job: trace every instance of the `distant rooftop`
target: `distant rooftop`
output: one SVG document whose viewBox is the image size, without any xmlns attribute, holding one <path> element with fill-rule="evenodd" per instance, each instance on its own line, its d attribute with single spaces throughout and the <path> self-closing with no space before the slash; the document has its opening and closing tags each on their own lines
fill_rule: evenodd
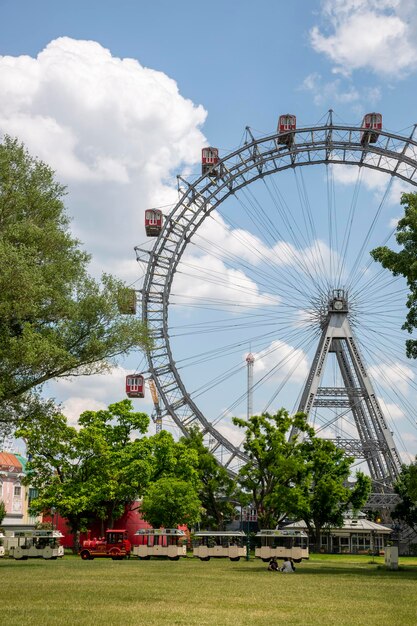
<svg viewBox="0 0 417 626">
<path fill-rule="evenodd" d="M 10 468 L 14 468 L 20 472 L 24 470 L 23 457 L 20 457 L 20 455 L 16 455 L 8 452 L 0 452 L 0 468 L 10 470 L 11 472 Z"/>
</svg>

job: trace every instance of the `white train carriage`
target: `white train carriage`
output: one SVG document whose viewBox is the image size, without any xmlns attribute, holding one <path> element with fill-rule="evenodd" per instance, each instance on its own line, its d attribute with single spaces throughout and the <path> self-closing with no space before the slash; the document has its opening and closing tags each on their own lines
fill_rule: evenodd
<svg viewBox="0 0 417 626">
<path fill-rule="evenodd" d="M 63 534 L 59 531 L 55 530 L 33 530 L 31 531 L 16 531 L 13 537 L 9 538 L 9 542 L 8 553 L 9 557 L 18 560 L 25 560 L 29 558 L 57 559 L 64 557 L 64 548 L 60 543 L 61 538 L 63 538 Z"/>
<path fill-rule="evenodd" d="M 134 545 L 132 551 L 134 555 L 141 559 L 148 560 L 152 557 L 166 557 L 171 560 L 179 560 L 180 557 L 186 557 L 186 541 L 187 537 L 184 531 L 177 529 L 140 529 L 134 534 L 140 538 L 140 545 Z"/>
<path fill-rule="evenodd" d="M 269 562 L 272 558 L 281 559 L 289 558 L 298 563 L 305 559 L 309 559 L 308 536 L 304 531 L 277 529 L 265 529 L 258 532 L 256 535 L 258 545 L 255 550 L 255 556 L 262 559 L 265 562 Z"/>
<path fill-rule="evenodd" d="M 200 531 L 193 534 L 193 555 L 203 561 L 207 561 L 211 558 L 228 558 L 232 561 L 238 561 L 242 557 L 246 557 L 247 550 L 246 547 L 246 534 L 242 531 Z"/>
</svg>

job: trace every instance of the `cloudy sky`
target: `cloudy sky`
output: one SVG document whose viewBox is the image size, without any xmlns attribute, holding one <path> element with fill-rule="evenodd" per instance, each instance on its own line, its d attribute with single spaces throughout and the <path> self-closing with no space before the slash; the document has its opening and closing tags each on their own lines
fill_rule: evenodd
<svg viewBox="0 0 417 626">
<path fill-rule="evenodd" d="M 385 130 L 408 136 L 416 122 L 417 18 L 414 0 L 295 0 L 290 3 L 271 0 L 212 0 L 208 6 L 185 0 L 147 3 L 130 0 L 108 1 L 0 0 L 0 132 L 19 137 L 32 152 L 56 169 L 57 178 L 68 186 L 67 204 L 74 232 L 93 256 L 91 273 L 111 272 L 138 288 L 145 268 L 135 261 L 134 246 L 151 247 L 143 228 L 144 209 L 157 205 L 168 213 L 178 199 L 176 174 L 192 179 L 198 172 L 201 146 L 216 145 L 223 156 L 242 144 L 246 125 L 258 134 L 274 133 L 279 113 L 294 112 L 300 127 L 323 123 L 330 107 L 338 124 L 359 125 L 364 112 L 382 111 Z M 245 371 L 244 358 L 249 349 L 256 355 L 254 409 L 295 408 L 318 339 L 307 332 L 308 313 L 290 289 L 275 289 L 271 275 L 283 285 L 288 276 L 296 276 L 299 258 L 314 284 L 319 257 L 326 266 L 337 263 L 342 251 L 328 239 L 329 196 L 345 218 L 349 208 L 358 201 L 358 226 L 367 230 L 384 197 L 377 227 L 365 245 L 366 251 L 385 240 L 401 213 L 399 194 L 406 188 L 398 180 L 390 183 L 378 172 L 363 174 L 359 199 L 355 197 L 358 175 L 349 168 L 336 168 L 331 174 L 331 191 L 323 173 L 306 174 L 301 186 L 307 187 L 313 212 L 317 217 L 317 236 L 296 243 L 281 230 L 270 237 L 252 226 L 246 210 L 258 202 L 267 205 L 265 191 L 256 189 L 230 207 L 230 219 L 220 212 L 204 224 L 175 281 L 171 321 L 176 363 L 184 366 L 184 380 L 205 411 L 231 438 L 230 414 L 244 414 Z M 365 318 L 357 334 L 365 343 L 363 350 L 402 454 L 417 453 L 416 420 L 408 411 L 415 402 L 415 365 L 405 362 L 399 317 L 394 319 L 380 301 Z M 60 382 L 47 389 L 63 404 L 72 422 L 86 408 L 100 408 L 122 397 L 125 373 L 145 368 L 143 356 L 135 353 L 110 376 Z M 288 214 L 300 188 L 283 176 L 279 184 L 284 209 Z M 239 305 L 240 329 L 252 322 L 251 331 L 233 334 L 230 298 Z M 362 243 L 349 242 L 348 263 L 354 264 Z M 205 393 L 204 384 L 221 376 L 218 393 Z M 377 274 L 362 255 L 359 268 L 362 276 Z M 204 362 L 199 357 L 212 349 L 215 342 L 218 355 Z M 383 315 L 383 332 L 378 339 L 378 314 Z M 389 299 L 397 287 L 379 289 Z M 136 406 L 151 412 L 148 398 Z M 231 381 L 224 372 L 235 366 L 236 373 Z M 224 304 L 208 311 L 207 302 Z M 283 385 L 291 377 L 287 392 Z M 309 291 L 306 302 L 315 296 Z"/>
</svg>

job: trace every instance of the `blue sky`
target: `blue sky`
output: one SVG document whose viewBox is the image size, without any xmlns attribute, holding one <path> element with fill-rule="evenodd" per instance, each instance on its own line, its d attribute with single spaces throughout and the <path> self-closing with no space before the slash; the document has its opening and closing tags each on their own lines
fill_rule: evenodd
<svg viewBox="0 0 417 626">
<path fill-rule="evenodd" d="M 240 145 L 247 125 L 258 135 L 274 132 L 279 113 L 294 112 L 301 127 L 325 121 L 328 108 L 334 109 L 335 123 L 357 125 L 367 111 L 382 111 L 385 130 L 407 135 L 416 121 L 417 19 L 413 0 L 257 1 L 212 0 L 209 4 L 191 2 L 89 1 L 80 2 L 0 0 L 0 132 L 15 135 L 56 170 L 58 179 L 68 186 L 67 207 L 73 218 L 73 230 L 93 255 L 92 272 L 110 271 L 139 287 L 142 268 L 134 260 L 133 245 L 149 246 L 143 228 L 143 211 L 150 206 L 175 205 L 177 172 L 191 179 L 198 173 L 201 146 L 209 144 L 218 147 L 223 155 Z M 388 380 L 375 370 L 379 397 L 384 398 L 395 424 L 392 429 L 402 437 L 402 452 L 417 453 L 415 419 L 405 419 L 407 402 L 413 403 L 415 367 L 400 356 L 404 338 L 397 336 L 395 322 L 382 332 L 384 340 L 396 342 L 395 354 L 376 355 L 375 321 L 362 334 L 371 341 L 367 358 L 371 368 L 385 359 L 394 367 Z M 85 408 L 99 408 L 122 397 L 124 373 L 142 366 L 141 355 L 133 355 L 111 377 L 62 382 L 47 389 L 63 402 L 72 421 Z M 306 346 L 279 329 L 268 344 L 251 347 L 259 356 L 255 377 L 274 365 L 261 355 L 273 340 L 280 342 L 275 354 L 301 349 L 298 376 L 274 406 L 295 407 L 310 357 Z M 244 415 L 244 403 L 230 408 L 245 389 L 245 378 L 237 375 L 233 381 L 224 381 L 222 390 L 201 398 L 205 413 L 215 419 L 234 410 Z M 387 180 L 366 174 L 360 193 L 357 228 L 366 230 L 386 188 Z M 398 200 L 403 187 L 395 182 L 384 205 L 372 244 L 378 246 L 401 213 Z M 305 180 L 317 218 L 318 231 L 324 233 L 328 228 L 323 189 L 326 185 L 323 173 L 307 172 Z M 233 364 L 232 360 L 220 359 L 184 370 L 184 378 L 192 390 Z M 356 178 L 348 171 L 336 175 L 334 180 L 342 233 Z M 172 312 L 172 329 L 212 319 L 214 314 L 176 305 Z M 200 247 L 190 259 L 224 273 L 226 283 L 233 280 L 227 262 Z M 172 332 L 176 361 L 190 358 L 190 328 Z M 210 241 L 223 237 L 226 249 L 231 226 L 225 223 L 227 206 L 214 227 L 203 233 Z M 263 410 L 285 374 L 255 394 L 255 410 Z M 288 175 L 278 180 L 288 206 L 296 202 L 297 188 Z M 249 220 L 243 217 L 242 208 L 231 204 L 229 216 L 245 230 L 251 231 Z M 211 345 L 212 337 L 192 334 L 202 353 Z M 279 242 L 265 241 L 265 263 Z M 211 295 L 201 275 L 194 277 L 207 298 Z M 400 400 L 390 389 L 390 381 L 400 387 L 404 397 Z M 178 276 L 177 289 L 185 293 L 188 286 Z M 223 429 L 233 438 L 229 421 L 224 417 Z M 136 406 L 151 411 L 149 399 Z M 240 335 L 248 344 L 255 333 Z M 273 289 L 258 288 L 266 296 L 271 296 Z M 248 347 L 235 357 L 241 363 Z M 265 203 L 261 189 L 252 190 Z M 236 255 L 245 255 L 236 242 Z M 352 243 L 351 263 L 356 250 Z M 244 270 L 236 263 L 234 272 Z"/>
</svg>

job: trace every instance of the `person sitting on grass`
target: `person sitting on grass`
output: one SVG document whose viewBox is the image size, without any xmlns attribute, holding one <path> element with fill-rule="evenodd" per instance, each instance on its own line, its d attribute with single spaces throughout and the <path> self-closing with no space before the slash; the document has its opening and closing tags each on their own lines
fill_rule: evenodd
<svg viewBox="0 0 417 626">
<path fill-rule="evenodd" d="M 280 569 L 281 572 L 286 573 L 293 573 L 295 570 L 294 564 L 293 564 L 292 560 L 287 557 L 286 557 L 282 566 Z"/>
<path fill-rule="evenodd" d="M 276 558 L 277 557 L 272 557 L 268 565 L 268 571 L 278 571 L 278 564 Z"/>
</svg>

